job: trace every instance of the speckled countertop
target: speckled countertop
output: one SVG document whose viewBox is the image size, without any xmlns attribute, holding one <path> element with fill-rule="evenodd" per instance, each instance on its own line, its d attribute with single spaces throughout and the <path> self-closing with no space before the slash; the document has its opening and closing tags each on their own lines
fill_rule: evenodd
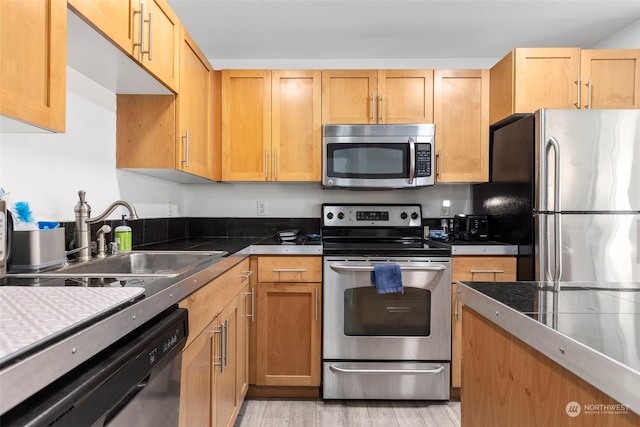
<svg viewBox="0 0 640 427">
<path fill-rule="evenodd" d="M 66 334 L 72 333 L 87 325 L 116 311 L 123 306 L 134 302 L 136 298 L 142 296 L 144 289 L 139 287 L 116 288 L 80 287 L 31 287 L 1 286 L 0 291 L 0 367 L 10 360 L 40 349 L 48 343 Z"/>
<path fill-rule="evenodd" d="M 482 315 L 554 361 L 639 414 L 640 410 L 640 283 L 606 283 L 562 282 L 554 284 L 547 282 L 459 282 L 458 290 L 460 302 Z"/>
</svg>

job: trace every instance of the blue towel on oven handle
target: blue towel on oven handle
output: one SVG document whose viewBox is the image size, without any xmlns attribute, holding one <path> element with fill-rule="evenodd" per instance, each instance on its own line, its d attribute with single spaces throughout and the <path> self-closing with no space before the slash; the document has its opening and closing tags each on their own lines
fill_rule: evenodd
<svg viewBox="0 0 640 427">
<path fill-rule="evenodd" d="M 371 281 L 372 285 L 376 286 L 378 294 L 382 294 L 403 292 L 402 275 L 400 266 L 397 264 L 373 264 L 374 271 L 371 274 Z"/>
</svg>

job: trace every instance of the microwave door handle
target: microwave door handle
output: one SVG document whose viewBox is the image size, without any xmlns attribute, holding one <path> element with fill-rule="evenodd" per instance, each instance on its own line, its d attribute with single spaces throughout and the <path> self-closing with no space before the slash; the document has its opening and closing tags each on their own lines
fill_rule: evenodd
<svg viewBox="0 0 640 427">
<path fill-rule="evenodd" d="M 410 156 L 409 161 L 410 165 L 409 166 L 409 173 L 408 184 L 412 185 L 415 177 L 416 150 L 415 141 L 413 137 L 409 137 L 408 144 L 409 142 L 409 150 Z"/>
</svg>

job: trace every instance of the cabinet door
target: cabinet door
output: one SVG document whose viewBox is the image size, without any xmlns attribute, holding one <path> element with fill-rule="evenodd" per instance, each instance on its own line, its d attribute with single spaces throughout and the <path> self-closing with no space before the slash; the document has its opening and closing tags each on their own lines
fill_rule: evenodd
<svg viewBox="0 0 640 427">
<path fill-rule="evenodd" d="M 134 43 L 139 43 L 141 13 L 140 8 L 140 0 L 68 0 L 69 8 L 88 22 L 128 54 L 133 55 L 133 47 Z"/>
<path fill-rule="evenodd" d="M 221 358 L 214 357 L 216 363 L 221 363 L 223 366 L 215 366 L 216 374 L 215 386 L 216 392 L 214 418 L 216 427 L 232 426 L 239 409 L 238 395 L 236 389 L 237 383 L 236 379 L 237 369 L 237 347 L 238 321 L 238 309 L 237 300 L 234 300 L 218 317 L 218 327 L 222 329 L 221 338 L 218 349 Z"/>
<path fill-rule="evenodd" d="M 145 7 L 145 12 L 143 30 L 145 42 L 140 53 L 139 60 L 143 66 L 174 91 L 178 91 L 180 32 L 180 23 L 178 18 L 165 0 L 141 0 Z"/>
<path fill-rule="evenodd" d="M 379 70 L 378 75 L 378 94 L 377 119 L 378 123 L 433 123 L 433 70 Z"/>
<path fill-rule="evenodd" d="M 462 307 L 458 302 L 456 281 L 516 281 L 516 258 L 507 256 L 505 257 L 494 257 L 484 256 L 468 257 L 454 256 L 452 260 L 452 346 L 451 383 L 451 387 L 461 387 L 462 341 Z"/>
<path fill-rule="evenodd" d="M 320 283 L 296 284 L 274 283 L 259 283 L 258 288 L 257 379 L 257 385 L 278 386 L 320 386 L 321 353 L 320 347 L 321 337 L 321 303 L 322 299 Z"/>
<path fill-rule="evenodd" d="M 581 50 L 581 81 L 583 85 L 581 92 L 582 103 L 580 108 L 609 108 L 632 109 L 640 108 L 640 49 L 619 50 L 615 49 L 604 49 L 600 50 Z"/>
<path fill-rule="evenodd" d="M 184 27 L 181 32 L 180 67 L 180 88 L 177 100 L 179 119 L 177 142 L 178 146 L 176 150 L 179 154 L 176 158 L 176 169 L 191 173 L 200 176 L 213 179 L 213 162 L 214 156 L 212 138 L 212 81 L 210 74 L 212 68 L 208 61 Z"/>
<path fill-rule="evenodd" d="M 65 132 L 66 84 L 66 40 L 67 12 L 66 1 L 57 0 L 8 1 L 2 0 L 0 6 L 0 114 L 34 126 L 60 132 Z"/>
<path fill-rule="evenodd" d="M 580 71 L 580 48 L 524 48 L 515 50 L 514 105 L 514 113 L 526 113 L 533 112 L 540 108 L 577 108 L 579 104 L 579 88 L 577 84 Z"/>
<path fill-rule="evenodd" d="M 362 124 L 377 123 L 376 109 L 377 105 L 377 70 L 322 70 L 322 123 L 327 124 Z"/>
<path fill-rule="evenodd" d="M 271 72 L 267 70 L 222 70 L 222 179 L 230 181 L 265 181 L 270 179 L 269 154 L 271 146 Z"/>
<path fill-rule="evenodd" d="M 271 146 L 272 158 L 272 181 L 321 181 L 321 152 L 322 148 L 321 131 L 321 71 L 303 70 L 301 71 L 272 71 L 272 142 Z"/>
<path fill-rule="evenodd" d="M 488 181 L 489 115 L 489 70 L 434 70 L 434 122 L 436 126 L 435 146 L 437 154 L 436 176 L 438 182 L 484 182 Z"/>
<path fill-rule="evenodd" d="M 212 397 L 211 392 L 212 370 L 212 331 L 213 325 L 210 325 L 182 351 L 182 362 L 179 418 L 181 427 L 202 426 L 211 426 L 211 412 Z"/>
</svg>

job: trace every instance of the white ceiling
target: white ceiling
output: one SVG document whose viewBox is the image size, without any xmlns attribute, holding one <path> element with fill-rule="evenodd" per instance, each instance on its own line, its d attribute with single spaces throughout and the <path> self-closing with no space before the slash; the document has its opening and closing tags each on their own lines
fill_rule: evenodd
<svg viewBox="0 0 640 427">
<path fill-rule="evenodd" d="M 498 1 L 476 0 L 167 0 L 205 54 L 215 64 L 216 59 L 256 60 L 283 59 L 360 59 L 381 58 L 385 59 L 446 58 L 500 58 L 515 47 L 543 47 L 560 46 L 588 48 L 640 19 L 640 0 L 609 0 L 593 1 L 571 0 L 502 0 Z"/>
</svg>

